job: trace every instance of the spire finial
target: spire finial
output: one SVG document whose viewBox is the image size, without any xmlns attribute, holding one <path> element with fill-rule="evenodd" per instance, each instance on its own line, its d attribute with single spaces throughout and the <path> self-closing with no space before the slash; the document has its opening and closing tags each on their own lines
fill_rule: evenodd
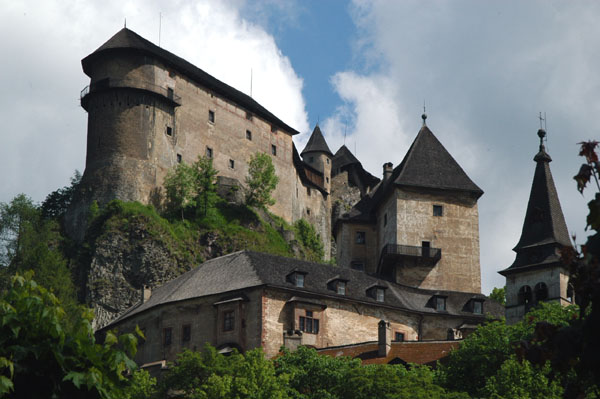
<svg viewBox="0 0 600 399">
<path fill-rule="evenodd" d="M 542 113 L 540 111 L 538 119 L 540 120 L 540 128 L 537 133 L 539 138 L 540 138 L 540 151 L 544 150 L 544 147 L 543 142 L 546 135 L 546 132 L 543 127 L 543 122 L 545 125 L 545 117 L 542 117 Z"/>
<path fill-rule="evenodd" d="M 126 28 L 126 17 L 124 20 L 124 28 Z"/>
<path fill-rule="evenodd" d="M 425 100 L 424 102 L 423 109 L 423 113 L 421 117 L 422 117 L 423 122 L 423 126 L 426 126 L 426 122 L 427 116 L 426 111 Z"/>
</svg>

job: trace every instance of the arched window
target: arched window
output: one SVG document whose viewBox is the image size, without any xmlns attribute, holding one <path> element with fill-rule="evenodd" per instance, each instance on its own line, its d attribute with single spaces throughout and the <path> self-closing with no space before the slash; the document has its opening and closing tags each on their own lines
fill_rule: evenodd
<svg viewBox="0 0 600 399">
<path fill-rule="evenodd" d="M 548 299 L 548 289 L 546 284 L 542 282 L 539 283 L 535 285 L 535 298 L 536 302 L 543 301 L 547 299 Z"/>
<path fill-rule="evenodd" d="M 532 292 L 531 287 L 530 287 L 526 285 L 520 288 L 518 292 L 518 303 L 519 305 L 528 304 L 532 301 Z"/>
</svg>

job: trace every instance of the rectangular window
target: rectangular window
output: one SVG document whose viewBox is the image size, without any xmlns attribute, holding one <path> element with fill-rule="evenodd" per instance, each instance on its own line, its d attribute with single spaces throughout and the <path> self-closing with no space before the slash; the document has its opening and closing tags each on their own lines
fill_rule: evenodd
<svg viewBox="0 0 600 399">
<path fill-rule="evenodd" d="M 308 333 L 315 334 L 319 334 L 319 319 L 314 318 L 312 312 L 306 311 L 306 317 L 300 316 L 299 321 L 299 327 L 301 331 Z M 309 315 L 310 312 L 310 317 Z"/>
<path fill-rule="evenodd" d="M 328 158 L 326 158 L 326 163 L 329 164 L 330 163 L 330 159 Z"/>
<path fill-rule="evenodd" d="M 223 313 L 223 331 L 225 332 L 229 331 L 233 331 L 235 327 L 235 312 L 233 311 L 227 311 Z"/>
<path fill-rule="evenodd" d="M 275 125 L 271 125 L 271 131 L 272 133 L 276 133 L 277 131 L 277 127 Z"/>
<path fill-rule="evenodd" d="M 172 127 L 168 126 L 166 128 L 166 133 L 168 136 L 172 136 Z"/>
<path fill-rule="evenodd" d="M 357 232 L 356 233 L 356 237 L 355 241 L 357 245 L 358 244 L 364 245 L 366 242 L 366 233 L 364 232 L 359 231 Z"/>
<path fill-rule="evenodd" d="M 435 303 L 436 305 L 436 310 L 439 311 L 445 311 L 446 309 L 446 298 L 442 297 L 436 297 Z"/>
<path fill-rule="evenodd" d="M 231 159 L 229 161 L 229 167 L 232 169 L 236 168 L 235 167 L 235 161 Z"/>
<path fill-rule="evenodd" d="M 212 160 L 213 156 L 213 149 L 209 147 L 206 147 L 206 151 L 205 154 L 207 158 L 211 158 Z"/>
<path fill-rule="evenodd" d="M 405 334 L 402 332 L 395 332 L 395 337 L 394 341 L 399 342 L 403 342 L 405 339 Z"/>
<path fill-rule="evenodd" d="M 164 328 L 163 331 L 163 346 L 166 346 L 164 347 L 171 345 L 172 341 L 172 328 Z"/>
<path fill-rule="evenodd" d="M 214 123 L 215 121 L 215 112 L 211 110 L 209 110 L 208 113 L 208 120 L 210 123 Z"/>
<path fill-rule="evenodd" d="M 250 130 L 246 130 L 246 139 L 251 141 L 252 139 L 252 132 Z"/>
<path fill-rule="evenodd" d="M 174 96 L 174 92 L 173 88 L 167 88 L 167 97 L 172 100 Z"/>
<path fill-rule="evenodd" d="M 387 224 L 387 213 L 385 213 L 384 216 L 384 224 L 383 222 L 384 228 Z"/>
<path fill-rule="evenodd" d="M 307 187 L 307 195 L 310 196 L 311 196 L 311 188 L 309 187 Z"/>
<path fill-rule="evenodd" d="M 191 338 L 191 325 L 183 325 L 182 328 L 182 342 L 189 342 Z"/>
<path fill-rule="evenodd" d="M 482 309 L 482 305 L 483 305 L 481 301 L 474 301 L 473 304 L 473 313 L 476 314 L 481 314 L 483 313 Z"/>
<path fill-rule="evenodd" d="M 443 216 L 443 206 L 441 205 L 433 205 L 433 216 Z"/>
<path fill-rule="evenodd" d="M 385 300 L 384 292 L 385 292 L 383 288 L 376 288 L 375 292 L 376 294 L 376 301 L 380 302 L 384 302 Z"/>
<path fill-rule="evenodd" d="M 251 112 L 246 112 L 246 119 L 248 120 L 252 120 L 253 116 Z"/>
<path fill-rule="evenodd" d="M 182 161 L 182 156 L 181 154 L 177 154 L 177 163 L 181 163 Z"/>
<path fill-rule="evenodd" d="M 311 210 L 308 208 L 306 209 L 307 215 L 310 215 L 311 214 Z"/>
<path fill-rule="evenodd" d="M 304 287 L 304 275 L 299 273 L 296 273 L 295 278 L 295 286 L 300 288 Z"/>
<path fill-rule="evenodd" d="M 346 282 L 342 281 L 338 281 L 337 286 L 337 294 L 344 295 L 346 294 Z"/>
<path fill-rule="evenodd" d="M 329 177 L 326 177 L 326 183 L 329 183 Z"/>
<path fill-rule="evenodd" d="M 430 242 L 428 241 L 422 241 L 422 256 L 426 258 L 429 257 L 430 257 Z"/>
<path fill-rule="evenodd" d="M 272 145 L 271 148 L 272 155 L 276 156 L 277 154 L 277 147 L 274 145 Z"/>
</svg>

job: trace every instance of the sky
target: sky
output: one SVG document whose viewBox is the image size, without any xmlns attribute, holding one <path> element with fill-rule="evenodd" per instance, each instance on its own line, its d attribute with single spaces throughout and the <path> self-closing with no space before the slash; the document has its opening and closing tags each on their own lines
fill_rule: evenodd
<svg viewBox="0 0 600 399">
<path fill-rule="evenodd" d="M 383 162 L 399 164 L 420 128 L 424 104 L 431 130 L 485 194 L 479 199 L 482 292 L 504 285 L 504 278 L 497 273 L 514 262 L 512 249 L 519 239 L 535 165 L 532 159 L 538 149 L 539 112 L 546 114 L 547 150 L 553 159 L 551 167 L 569 230 L 580 244 L 585 241 L 585 218 L 593 190 L 581 196 L 572 178 L 579 169 L 578 142 L 598 138 L 595 116 L 600 115 L 600 23 L 600 2 L 583 0 L 576 2 L 544 0 L 437 1 L 295 0 L 108 0 L 100 1 L 71 0 L 0 0 L 0 88 L 0 120 L 5 124 L 0 135 L 0 202 L 7 202 L 21 192 L 40 203 L 48 193 L 68 184 L 75 170 L 84 171 L 87 113 L 79 106 L 79 93 L 90 81 L 81 68 L 81 60 L 125 26 L 234 87 L 249 94 L 269 110 L 302 133 L 294 139 L 300 151 L 318 122 L 333 153 L 345 142 L 372 175 L 381 176 Z"/>
</svg>

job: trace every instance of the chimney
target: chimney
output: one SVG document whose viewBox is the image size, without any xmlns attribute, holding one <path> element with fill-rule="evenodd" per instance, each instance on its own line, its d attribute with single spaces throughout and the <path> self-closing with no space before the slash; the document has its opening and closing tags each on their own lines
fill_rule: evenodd
<svg viewBox="0 0 600 399">
<path fill-rule="evenodd" d="M 388 355 L 391 348 L 391 332 L 390 323 L 383 320 L 378 323 L 378 357 L 385 357 Z"/>
<path fill-rule="evenodd" d="M 142 292 L 142 303 L 144 303 L 148 301 L 150 299 L 151 295 L 151 287 L 146 285 L 143 285 Z"/>
<path fill-rule="evenodd" d="M 383 164 L 383 179 L 384 181 L 388 179 L 391 175 L 393 171 L 393 164 L 390 162 L 386 162 L 388 163 Z"/>
</svg>

